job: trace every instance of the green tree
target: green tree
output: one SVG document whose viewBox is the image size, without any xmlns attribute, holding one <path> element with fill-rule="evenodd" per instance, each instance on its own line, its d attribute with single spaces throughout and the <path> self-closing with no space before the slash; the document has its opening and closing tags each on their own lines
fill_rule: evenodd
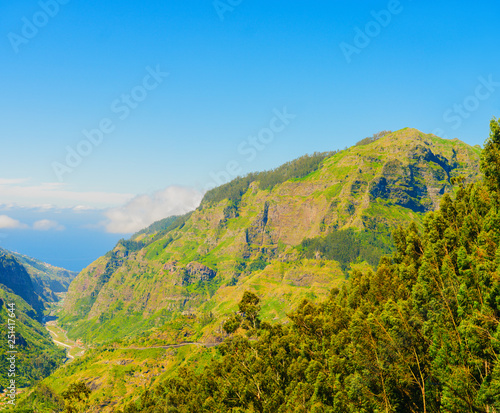
<svg viewBox="0 0 500 413">
<path fill-rule="evenodd" d="M 89 406 L 88 400 L 91 393 L 91 389 L 87 386 L 85 382 L 81 381 L 74 383 L 70 384 L 68 389 L 61 394 L 66 403 L 64 412 L 69 413 L 73 413 L 86 412 Z"/>
<path fill-rule="evenodd" d="M 420 232 L 414 224 L 394 232 L 395 251 L 392 256 L 382 258 L 375 272 L 354 271 L 347 283 L 332 291 L 329 299 L 319 304 L 305 300 L 289 315 L 290 323 L 273 325 L 259 321 L 260 300 L 254 293 L 244 292 L 235 323 L 253 331 L 252 340 L 240 334 L 230 337 L 218 348 L 220 357 L 212 362 L 200 373 L 184 369 L 145 397 L 144 410 L 140 405 L 129 411 L 216 412 L 245 412 L 280 413 L 288 412 L 403 413 L 447 413 L 500 412 L 500 198 L 500 163 L 499 158 L 500 124 L 494 119 L 482 166 L 486 181 L 467 185 L 460 183 L 454 197 L 444 196 L 439 210 L 427 214 Z"/>
<path fill-rule="evenodd" d="M 233 315 L 224 323 L 223 328 L 225 332 L 229 334 L 234 333 L 237 329 L 241 327 L 248 330 L 251 329 L 256 329 L 260 327 L 260 320 L 259 315 L 260 309 L 260 299 L 254 294 L 248 291 L 245 291 L 238 305 L 239 313 Z"/>
<path fill-rule="evenodd" d="M 259 302 L 260 304 L 260 299 L 254 294 L 246 290 L 238 306 L 240 312 L 245 320 L 249 323 L 252 328 L 258 328 L 260 324 L 259 313 L 261 308 Z"/>
<path fill-rule="evenodd" d="M 487 183 L 492 190 L 498 192 L 500 187 L 500 120 L 493 118 L 490 123 L 490 135 L 485 144 L 482 154 L 481 167 Z"/>
</svg>

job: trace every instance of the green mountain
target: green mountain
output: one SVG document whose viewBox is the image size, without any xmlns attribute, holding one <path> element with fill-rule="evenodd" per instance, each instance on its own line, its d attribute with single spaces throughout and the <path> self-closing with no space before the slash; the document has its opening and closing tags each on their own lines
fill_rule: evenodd
<svg viewBox="0 0 500 413">
<path fill-rule="evenodd" d="M 23 255 L 0 249 L 0 321 L 3 333 L 0 343 L 0 369 L 5 373 L 0 375 L 0 391 L 4 390 L 10 384 L 9 380 L 14 377 L 18 389 L 29 387 L 51 374 L 65 360 L 65 351 L 58 348 L 53 342 L 48 332 L 41 323 L 47 303 L 59 300 L 55 293 L 66 291 L 70 281 L 74 278 L 75 274 L 60 268 L 54 267 Z M 6 356 L 11 355 L 8 351 L 16 351 L 15 376 L 9 377 L 10 364 Z"/>
<path fill-rule="evenodd" d="M 207 313 L 215 321 L 232 314 L 244 289 L 258 292 L 263 302 L 263 319 L 268 320 L 281 319 L 304 298 L 314 299 L 327 297 L 331 288 L 342 283 L 353 259 L 361 265 L 376 265 L 380 257 L 393 249 L 390 234 L 397 226 L 412 221 L 421 226 L 423 214 L 438 207 L 440 196 L 453 190 L 453 180 L 457 178 L 470 182 L 478 178 L 480 147 L 473 148 L 457 140 L 449 141 L 408 128 L 336 153 L 306 156 L 274 170 L 241 178 L 208 192 L 199 208 L 186 216 L 169 220 L 118 244 L 113 250 L 81 272 L 70 286 L 61 321 L 72 337 L 96 343 L 134 337 L 149 330 L 161 337 L 173 340 L 216 340 L 222 337 L 216 323 L 205 320 Z M 167 333 L 174 319 L 191 316 L 188 329 L 180 336 Z"/>
<path fill-rule="evenodd" d="M 50 374 L 61 364 L 65 357 L 65 353 L 56 347 L 47 331 L 39 322 L 43 315 L 44 305 L 36 293 L 31 279 L 25 268 L 12 255 L 0 252 L 0 322 L 2 326 L 2 337 L 0 341 L 0 369 L 5 373 L 0 375 L 0 391 L 8 387 L 10 378 L 7 373 L 11 365 L 7 358 L 9 351 L 16 351 L 15 376 L 17 388 L 29 387 Z"/>
<path fill-rule="evenodd" d="M 26 270 L 31 278 L 35 291 L 44 303 L 55 302 L 59 301 L 59 297 L 55 294 L 66 292 L 72 280 L 77 276 L 76 272 L 71 271 L 58 267 L 52 265 L 16 252 L 6 251 L 0 247 L 0 254 L 11 254 Z"/>
<path fill-rule="evenodd" d="M 61 394 L 70 384 L 83 383 L 92 391 L 91 400 L 100 412 L 110 412 L 139 396 L 136 388 L 160 385 L 168 378 L 182 377 L 184 366 L 201 372 L 203 367 L 226 352 L 225 347 L 201 347 L 194 345 L 171 348 L 159 347 L 175 343 L 198 342 L 215 344 L 228 337 L 228 332 L 238 328 L 238 303 L 246 291 L 254 292 L 260 301 L 259 324 L 277 325 L 295 311 L 304 299 L 315 302 L 327 300 L 332 289 L 342 288 L 348 276 L 354 279 L 375 267 L 380 257 L 394 251 L 395 246 L 390 234 L 397 227 L 413 221 L 420 228 L 425 228 L 425 212 L 436 210 L 444 194 L 455 192 L 463 185 L 479 179 L 480 147 L 473 148 L 457 140 L 449 141 L 411 129 L 404 129 L 375 139 L 367 139 L 344 151 L 305 156 L 271 171 L 248 175 L 208 192 L 197 210 L 184 216 L 165 219 L 138 233 L 128 240 L 121 240 L 114 249 L 81 272 L 70 286 L 60 321 L 73 339 L 82 338 L 93 347 L 81 358 L 60 369 L 27 395 L 24 406 L 41 406 L 44 400 L 53 400 L 47 411 L 58 411 L 64 404 Z M 271 335 L 269 339 L 279 345 L 281 338 Z M 319 370 L 312 365 L 310 375 Z"/>
<path fill-rule="evenodd" d="M 460 185 L 452 196 L 444 195 L 439 210 L 427 213 L 421 230 L 413 223 L 394 232 L 396 250 L 392 255 L 381 260 L 376 271 L 354 271 L 349 281 L 340 288 L 334 288 L 329 298 L 323 302 L 304 301 L 289 317 L 288 323 L 268 324 L 259 319 L 259 297 L 246 291 L 239 305 L 240 312 L 233 319 L 240 331 L 218 348 L 220 356 L 201 369 L 189 366 L 144 392 L 140 398 L 117 412 L 126 413 L 151 412 L 256 412 L 429 413 L 500 412 L 500 279 L 499 275 L 500 237 L 500 120 L 491 121 L 491 134 L 486 143 L 481 164 L 484 179 L 470 185 Z"/>
<path fill-rule="evenodd" d="M 34 311 L 31 315 L 32 318 L 42 319 L 43 315 L 44 305 L 40 298 L 35 291 L 35 289 L 31 278 L 23 265 L 11 255 L 0 250 L 0 285 L 4 287 L 4 289 L 13 293 L 21 297 Z"/>
</svg>

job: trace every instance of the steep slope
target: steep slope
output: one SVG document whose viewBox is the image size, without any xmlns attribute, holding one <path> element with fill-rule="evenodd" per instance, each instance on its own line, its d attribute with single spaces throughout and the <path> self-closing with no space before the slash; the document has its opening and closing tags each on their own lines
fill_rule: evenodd
<svg viewBox="0 0 500 413">
<path fill-rule="evenodd" d="M 44 302 L 37 293 L 36 282 L 42 279 L 48 280 L 52 277 L 65 277 L 58 272 L 62 269 L 51 269 L 54 273 L 49 272 L 49 266 L 24 256 L 0 249 L 0 322 L 2 333 L 0 341 L 0 370 L 5 373 L 0 375 L 0 393 L 7 389 L 11 391 L 20 390 L 30 387 L 53 373 L 66 359 L 65 350 L 58 348 L 53 341 L 49 333 L 41 323 L 44 312 Z M 27 270 L 18 257 L 39 267 L 37 275 L 43 278 L 31 278 Z M 0 399 L 0 409 L 4 406 L 5 398 Z M 15 380 L 15 389 L 13 390 L 11 380 Z M 31 272 L 36 268 L 28 267 Z"/>
<path fill-rule="evenodd" d="M 32 280 L 36 293 L 41 297 L 44 302 L 54 302 L 60 300 L 56 293 L 66 292 L 73 279 L 77 276 L 76 272 L 70 271 L 63 268 L 57 267 L 25 255 L 14 252 L 8 252 L 0 248 L 0 253 L 9 253 L 17 259 L 24 267 L 30 276 Z"/>
<path fill-rule="evenodd" d="M 377 253 L 369 259 L 373 262 L 391 249 L 390 232 L 399 225 L 413 220 L 420 226 L 424 212 L 436 209 L 442 195 L 453 190 L 452 178 L 463 178 L 467 183 L 478 178 L 480 148 L 473 148 L 457 140 L 449 141 L 406 128 L 365 145 L 356 146 L 329 156 L 323 155 L 302 158 L 273 171 L 241 178 L 207 193 L 201 206 L 193 213 L 152 231 L 146 231 L 118 244 L 113 251 L 100 258 L 79 274 L 70 287 L 61 320 L 74 338 L 100 342 L 130 337 L 151 329 L 159 339 L 172 340 L 198 339 L 203 335 L 217 335 L 220 319 L 234 311 L 244 289 L 256 291 L 262 299 L 264 320 L 281 318 L 304 298 L 324 298 L 333 286 L 343 282 L 345 273 L 342 263 L 322 256 L 322 250 L 311 251 L 305 239 L 326 240 L 329 235 L 349 230 L 358 244 L 372 245 Z M 175 320 L 185 320 L 179 325 L 173 326 Z"/>
<path fill-rule="evenodd" d="M 444 195 L 439 210 L 427 214 L 420 232 L 413 223 L 395 233 L 396 250 L 392 256 L 381 261 L 376 271 L 354 272 L 349 282 L 333 291 L 326 302 L 305 301 L 289 317 L 289 324 L 258 323 L 258 297 L 245 293 L 238 322 L 247 334 L 235 334 L 219 348 L 221 358 L 212 361 L 205 369 L 188 368 L 143 393 L 140 402 L 135 401 L 120 412 L 129 413 L 162 411 L 223 413 L 231 411 L 272 413 L 277 412 L 341 412 L 346 413 L 371 412 L 403 413 L 432 412 L 500 412 L 500 346 L 500 280 L 498 270 L 500 251 L 500 121 L 492 119 L 490 139 L 486 140 L 482 165 L 485 179 L 470 185 L 461 185 L 453 196 Z"/>
<path fill-rule="evenodd" d="M 27 270 L 14 255 L 5 250 L 0 250 L 0 323 L 4 334 L 0 342 L 0 368 L 5 374 L 0 375 L 0 391 L 7 387 L 10 379 L 8 374 L 10 366 L 7 356 L 7 351 L 15 351 L 16 363 L 15 379 L 17 388 L 28 387 L 49 375 L 65 360 L 65 351 L 58 348 L 53 342 L 48 331 L 41 324 L 44 308 L 44 304 L 36 292 L 35 286 Z M 35 264 L 35 260 L 30 260 Z"/>
<path fill-rule="evenodd" d="M 9 378 L 8 374 L 10 366 L 6 351 L 16 351 L 16 364 L 15 378 L 17 388 L 27 387 L 49 375 L 61 364 L 65 357 L 65 352 L 57 348 L 46 329 L 37 320 L 37 314 L 31 305 L 22 298 L 21 294 L 31 300 L 34 294 L 29 276 L 19 263 L 12 258 L 4 255 L 0 260 L 0 276 L 2 280 L 0 287 L 0 322 L 3 331 L 0 343 L 0 369 L 5 373 L 0 375 L 0 392 L 9 385 Z M 15 340 L 7 335 L 14 334 Z M 14 329 L 9 331 L 9 326 Z M 12 292 L 17 291 L 19 295 Z M 8 288 L 5 283 L 9 284 Z"/>
<path fill-rule="evenodd" d="M 10 291 L 23 299 L 32 307 L 35 312 L 30 317 L 41 319 L 43 315 L 43 304 L 40 298 L 36 293 L 31 279 L 25 268 L 10 254 L 6 254 L 0 251 L 0 285 L 4 286 L 6 291 Z"/>
</svg>

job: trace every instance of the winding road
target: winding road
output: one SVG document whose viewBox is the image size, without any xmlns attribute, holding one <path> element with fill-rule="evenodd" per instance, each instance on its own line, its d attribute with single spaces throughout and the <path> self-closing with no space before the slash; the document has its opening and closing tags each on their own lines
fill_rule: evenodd
<svg viewBox="0 0 500 413">
<path fill-rule="evenodd" d="M 203 346 L 208 348 L 217 346 L 221 344 L 222 343 L 210 343 L 190 342 L 186 342 L 188 343 L 183 343 L 159 346 L 138 347 L 134 346 L 121 348 L 118 348 L 118 350 L 137 350 L 142 351 L 140 350 L 159 349 L 165 349 L 178 348 L 191 345 Z"/>
<path fill-rule="evenodd" d="M 45 323 L 45 327 L 51 335 L 53 342 L 60 347 L 64 347 L 68 349 L 67 354 L 66 352 L 68 361 L 74 360 L 75 356 L 78 357 L 84 354 L 85 348 L 78 345 L 73 341 L 68 339 L 66 331 L 59 327 L 56 323 L 56 321 L 49 321 Z M 74 351 L 79 350 L 78 353 Z"/>
<path fill-rule="evenodd" d="M 83 347 L 79 346 L 73 341 L 68 339 L 66 331 L 59 327 L 54 320 L 46 323 L 45 326 L 50 333 L 53 341 L 57 346 L 68 348 L 67 354 L 68 362 L 84 354 L 85 350 Z M 148 346 L 140 347 L 138 346 L 122 347 L 117 348 L 117 350 L 128 350 L 143 351 L 153 349 L 166 349 L 179 348 L 192 345 L 203 346 L 208 348 L 215 347 L 222 343 L 212 343 L 186 342 L 184 343 L 166 345 Z M 73 355 L 75 349 L 80 350 L 79 352 Z"/>
</svg>

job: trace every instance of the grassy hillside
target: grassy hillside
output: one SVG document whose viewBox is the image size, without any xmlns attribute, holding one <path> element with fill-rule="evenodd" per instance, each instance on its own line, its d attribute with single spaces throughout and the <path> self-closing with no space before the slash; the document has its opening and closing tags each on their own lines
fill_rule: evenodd
<svg viewBox="0 0 500 413">
<path fill-rule="evenodd" d="M 289 317 L 288 323 L 269 324 L 259 320 L 259 297 L 246 292 L 239 306 L 240 311 L 227 325 L 231 331 L 239 330 L 219 348 L 220 358 L 209 363 L 202 372 L 187 368 L 155 387 L 145 391 L 141 397 L 123 409 L 120 413 L 157 412 L 250 412 L 273 413 L 277 412 L 408 413 L 464 413 L 500 411 L 500 281 L 498 270 L 500 251 L 500 121 L 493 119 L 482 162 L 483 179 L 473 184 L 461 185 L 453 196 L 444 195 L 439 210 L 427 213 L 420 231 L 415 222 L 394 232 L 396 252 L 381 261 L 376 271 L 355 271 L 349 281 L 333 291 L 325 302 L 304 301 Z"/>
<path fill-rule="evenodd" d="M 10 379 L 15 380 L 15 385 L 18 390 L 25 389 L 35 384 L 51 374 L 65 359 L 65 352 L 57 347 L 53 342 L 48 332 L 40 323 L 42 319 L 44 310 L 44 304 L 37 293 L 32 279 L 26 269 L 14 254 L 1 249 L 0 254 L 0 321 L 2 333 L 0 339 L 0 368 L 3 373 L 0 376 L 0 392 L 10 385 Z M 11 362 L 8 358 L 14 355 L 15 361 Z M 0 400 L 1 405 L 4 400 Z"/>
<path fill-rule="evenodd" d="M 71 282 L 77 275 L 77 273 L 62 268 L 56 267 L 25 255 L 5 250 L 0 248 L 0 254 L 9 254 L 16 258 L 17 261 L 22 264 L 30 276 L 34 285 L 35 291 L 45 303 L 58 301 L 59 299 L 56 293 L 66 292 Z"/>
<path fill-rule="evenodd" d="M 281 317 L 303 299 L 325 297 L 331 286 L 342 281 L 352 259 L 337 259 L 327 252 L 329 242 L 345 240 L 345 249 L 353 245 L 360 249 L 370 244 L 376 252 L 361 258 L 372 264 L 391 249 L 390 232 L 399 225 L 411 221 L 420 225 L 424 212 L 436 209 L 441 195 L 453 190 L 452 178 L 463 177 L 466 182 L 478 178 L 479 149 L 470 147 L 457 140 L 449 141 L 411 129 L 404 129 L 364 145 L 359 145 L 334 154 L 318 154 L 295 161 L 273 171 L 238 179 L 206 194 L 201 206 L 192 214 L 169 221 L 157 230 L 144 231 L 128 241 L 121 241 L 115 249 L 86 268 L 71 285 L 65 305 L 62 321 L 74 338 L 81 338 L 89 342 L 103 342 L 135 336 L 140 331 L 155 329 L 160 331 L 179 315 L 191 314 L 194 320 L 190 338 L 197 339 L 215 334 L 215 327 L 205 328 L 197 320 L 210 311 L 217 320 L 235 310 L 238 296 L 244 288 L 258 292 L 264 303 L 264 319 L 270 320 Z M 349 236 L 331 235 L 348 229 L 352 230 Z M 297 279 L 296 273 L 307 274 Z M 261 283 L 263 278 L 273 281 Z"/>
<path fill-rule="evenodd" d="M 0 368 L 3 373 L 0 376 L 0 391 L 7 387 L 9 378 L 8 379 L 9 364 L 7 358 L 7 351 L 16 351 L 16 384 L 19 389 L 28 387 L 47 376 L 57 368 L 65 358 L 65 353 L 54 345 L 49 334 L 41 324 L 34 319 L 34 310 L 24 299 L 0 286 L 0 323 L 2 327 L 2 334 L 0 340 Z M 11 325 L 15 325 L 15 340 L 9 341 L 9 318 Z M 10 311 L 11 307 L 15 309 L 14 312 Z M 15 318 L 10 315 L 15 313 Z M 14 307 L 8 306 L 13 303 Z M 11 323 L 15 319 L 15 324 Z"/>
<path fill-rule="evenodd" d="M 244 291 L 253 291 L 261 300 L 261 317 L 264 322 L 277 323 L 295 310 L 303 299 L 318 301 L 328 298 L 332 288 L 343 286 L 347 274 L 374 267 L 380 256 L 393 251 L 392 230 L 413 220 L 417 226 L 422 227 L 424 212 L 436 209 L 443 194 L 456 190 L 451 180 L 462 178 L 469 183 L 479 177 L 479 148 L 473 148 L 457 140 L 448 141 L 410 129 L 405 129 L 336 153 L 316 154 L 291 162 L 276 170 L 244 177 L 208 192 L 198 210 L 183 217 L 172 217 L 136 234 L 129 240 L 121 240 L 114 249 L 82 271 L 70 286 L 61 321 L 73 339 L 81 338 L 95 348 L 72 365 L 59 370 L 43 383 L 51 388 L 40 387 L 29 396 L 32 403 L 46 394 L 60 395 L 70 384 L 82 380 L 92 388 L 92 403 L 105 413 L 136 396 L 135 386 L 158 382 L 175 374 L 180 365 L 202 365 L 215 354 L 212 350 L 189 346 L 178 349 L 151 349 L 151 354 L 121 349 L 189 342 L 218 343 L 228 336 L 221 326 L 235 313 Z"/>
<path fill-rule="evenodd" d="M 111 412 L 136 399 L 141 389 L 161 384 L 163 380 L 174 377 L 179 368 L 190 366 L 201 371 L 202 367 L 215 358 L 219 357 L 215 348 L 206 348 L 193 345 L 184 347 L 167 349 L 157 348 L 138 350 L 133 348 L 127 349 L 122 349 L 115 347 L 90 351 L 87 355 L 62 367 L 54 374 L 22 396 L 19 403 L 20 408 L 30 409 L 35 408 L 40 412 L 62 412 L 65 405 L 63 394 L 71 384 L 82 382 L 86 384 L 91 391 L 89 399 L 92 410 L 82 410 L 102 413 Z"/>
<path fill-rule="evenodd" d="M 43 316 L 44 305 L 38 294 L 36 294 L 32 280 L 23 265 L 13 256 L 7 253 L 0 251 L 0 286 L 9 291 L 17 295 L 27 302 L 32 307 L 32 313 L 30 313 L 30 317 L 41 320 Z"/>
</svg>

